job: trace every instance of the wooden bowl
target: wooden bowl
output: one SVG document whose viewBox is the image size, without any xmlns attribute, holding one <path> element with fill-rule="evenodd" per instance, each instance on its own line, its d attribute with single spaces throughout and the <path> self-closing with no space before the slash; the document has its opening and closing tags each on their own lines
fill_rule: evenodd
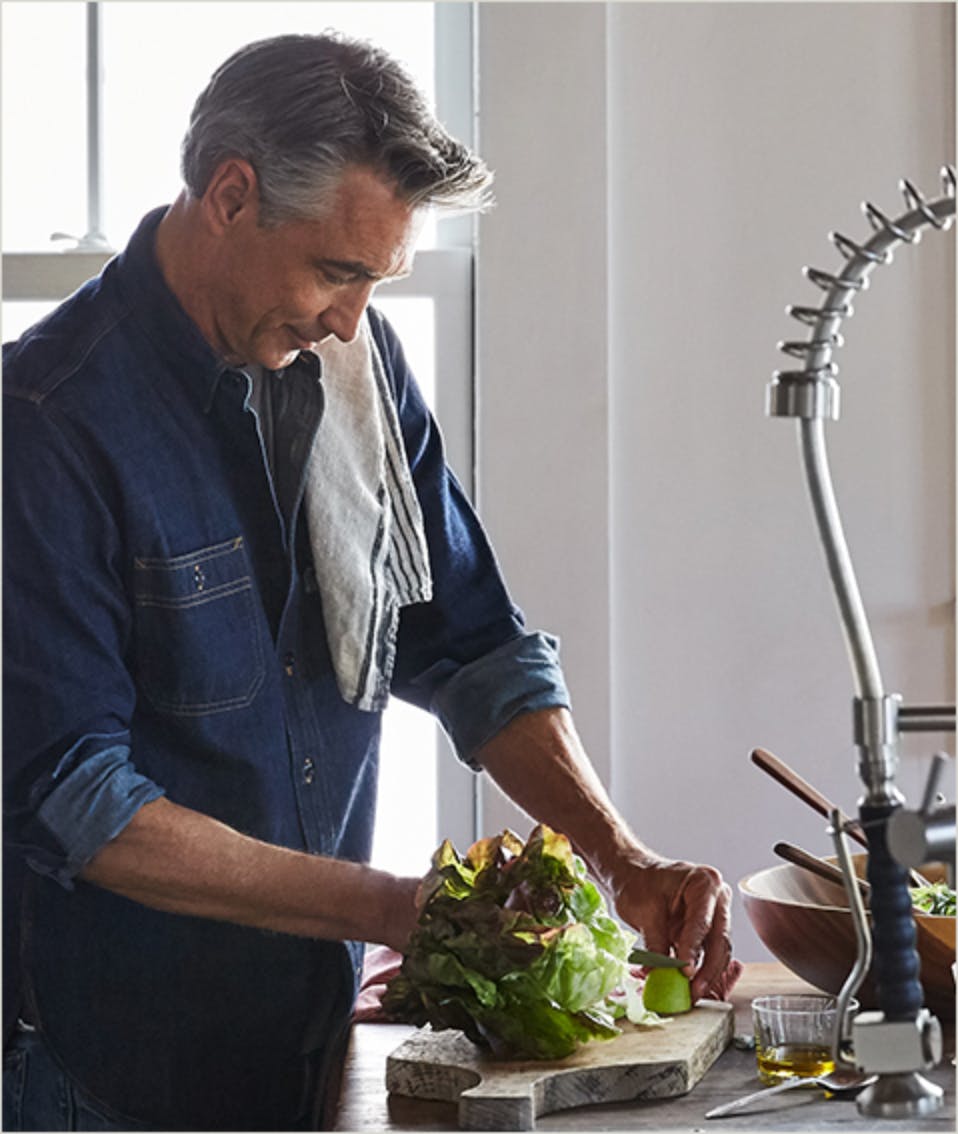
<svg viewBox="0 0 958 1134">
<path fill-rule="evenodd" d="M 818 877 L 791 863 L 764 869 L 738 882 L 747 915 L 761 940 L 777 959 L 805 981 L 826 992 L 838 994 L 855 961 L 856 949 L 853 922 L 843 887 Z M 952 969 L 955 959 L 955 918 L 916 913 L 917 946 L 926 1005 L 945 1022 L 955 1020 L 955 980 Z M 869 974 L 856 996 L 864 1008 L 876 1007 L 874 988 Z M 944 868 L 931 865 L 921 871 L 933 882 L 945 878 Z M 853 855 L 856 869 L 862 876 L 868 855 Z"/>
</svg>

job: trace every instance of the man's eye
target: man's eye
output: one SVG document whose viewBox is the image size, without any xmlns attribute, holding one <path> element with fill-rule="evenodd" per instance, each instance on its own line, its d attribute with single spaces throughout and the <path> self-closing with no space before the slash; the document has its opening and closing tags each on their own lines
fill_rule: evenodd
<svg viewBox="0 0 958 1134">
<path fill-rule="evenodd" d="M 323 267 L 321 273 L 326 282 L 332 286 L 344 286 L 351 282 L 351 278 Z"/>
</svg>

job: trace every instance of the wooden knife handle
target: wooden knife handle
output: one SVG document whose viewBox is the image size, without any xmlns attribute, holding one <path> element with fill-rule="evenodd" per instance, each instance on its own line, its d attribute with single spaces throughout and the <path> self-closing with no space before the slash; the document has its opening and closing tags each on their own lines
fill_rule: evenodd
<svg viewBox="0 0 958 1134">
<path fill-rule="evenodd" d="M 772 753 L 757 747 L 751 754 L 752 762 L 824 817 L 828 819 L 835 805 L 805 780 L 787 764 Z M 864 847 L 868 847 L 867 838 L 857 821 L 846 818 L 845 831 L 854 839 Z"/>
</svg>

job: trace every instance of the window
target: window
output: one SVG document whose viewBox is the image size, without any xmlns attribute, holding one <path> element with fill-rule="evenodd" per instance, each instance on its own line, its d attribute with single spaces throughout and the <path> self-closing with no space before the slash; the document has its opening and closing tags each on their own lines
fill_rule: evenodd
<svg viewBox="0 0 958 1134">
<path fill-rule="evenodd" d="M 123 247 L 140 217 L 150 208 L 173 199 L 179 189 L 179 145 L 193 101 L 213 70 L 236 48 L 255 39 L 286 32 L 318 31 L 330 27 L 377 42 L 403 61 L 452 130 L 466 137 L 471 129 L 471 5 L 398 0 L 320 2 L 143 0 L 139 3 L 9 0 L 2 6 L 3 158 L 3 338 L 12 339 L 98 270 L 113 251 Z M 445 219 L 424 231 L 413 277 L 386 286 L 374 300 L 397 327 L 412 365 L 444 428 L 450 460 L 467 487 L 471 484 L 471 225 Z M 447 745 L 428 715 L 398 704 L 385 713 L 380 794 L 374 862 L 395 871 L 421 873 L 441 836 L 464 844 L 474 836 L 473 777 L 438 749 Z"/>
<path fill-rule="evenodd" d="M 435 96 L 433 4 L 418 2 L 236 2 L 226 12 L 219 0 L 143 0 L 135 5 L 116 0 L 91 5 L 69 0 L 38 5 L 30 0 L 11 0 L 3 5 L 4 167 L 3 249 L 36 250 L 49 247 L 51 218 L 58 231 L 80 237 L 86 230 L 88 157 L 101 165 L 97 209 L 101 230 L 114 248 L 122 248 L 140 217 L 152 206 L 172 200 L 179 188 L 179 146 L 193 101 L 219 63 L 245 43 L 281 32 L 319 31 L 329 27 L 374 40 L 402 60 L 433 101 Z M 98 155 L 88 153 L 91 136 L 86 94 L 86 37 L 91 22 L 99 53 L 100 90 Z"/>
</svg>

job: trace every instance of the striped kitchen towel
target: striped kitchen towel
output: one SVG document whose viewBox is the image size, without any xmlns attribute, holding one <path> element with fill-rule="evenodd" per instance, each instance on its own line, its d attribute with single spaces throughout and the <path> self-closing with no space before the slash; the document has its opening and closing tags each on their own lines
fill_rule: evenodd
<svg viewBox="0 0 958 1134">
<path fill-rule="evenodd" d="M 366 317 L 356 338 L 347 344 L 332 338 L 315 348 L 323 364 L 324 412 L 307 465 L 305 495 L 306 516 L 329 648 L 342 697 L 366 712 L 382 710 L 388 700 L 401 607 L 431 599 L 432 583 L 422 514 L 402 441 L 397 412 Z"/>
</svg>

